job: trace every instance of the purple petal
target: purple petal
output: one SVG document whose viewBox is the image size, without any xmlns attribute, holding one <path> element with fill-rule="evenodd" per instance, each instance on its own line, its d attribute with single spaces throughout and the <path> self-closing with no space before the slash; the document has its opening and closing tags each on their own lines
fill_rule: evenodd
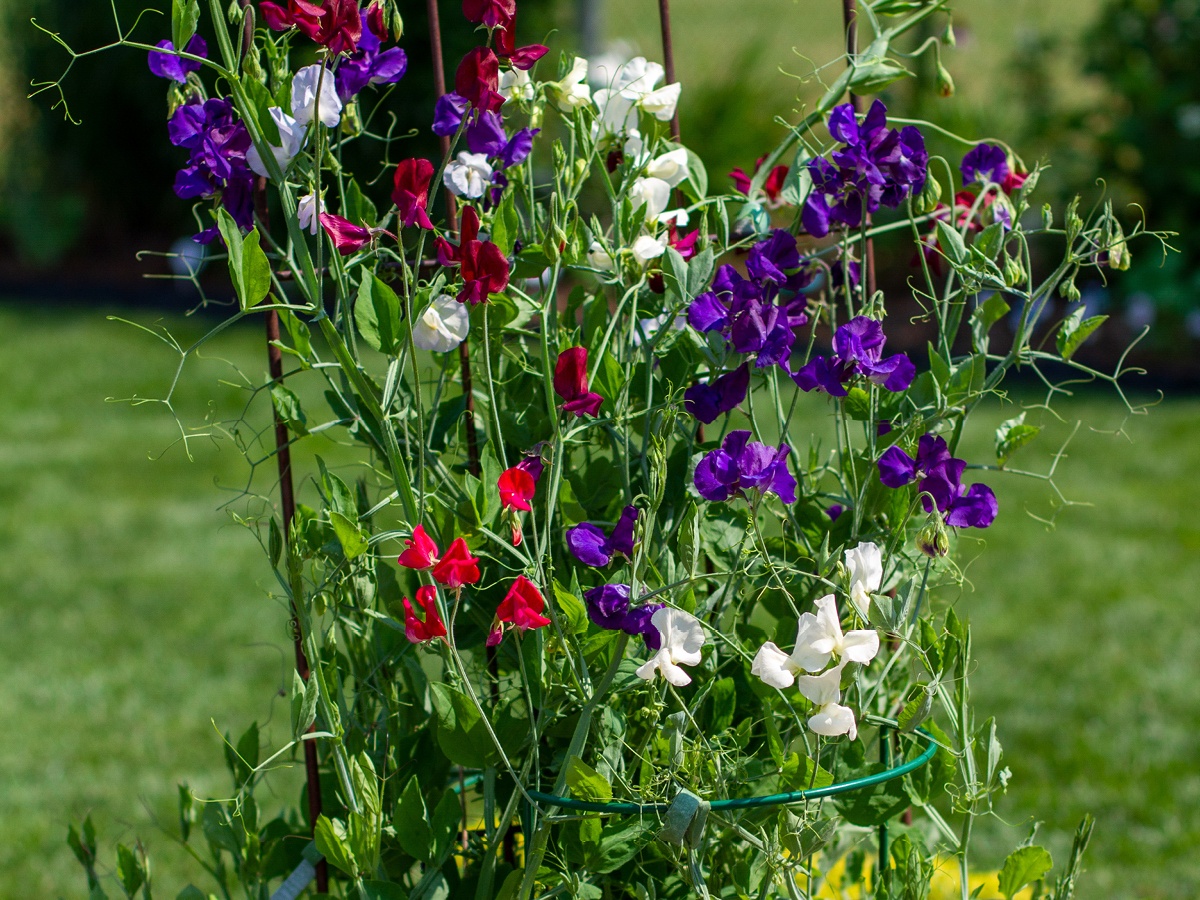
<svg viewBox="0 0 1200 900">
<path fill-rule="evenodd" d="M 738 477 L 738 471 L 733 459 L 724 450 L 714 450 L 705 456 L 697 466 L 693 482 L 701 496 L 713 502 L 722 502 L 728 499 L 734 492 Z"/>
<path fill-rule="evenodd" d="M 626 584 L 607 584 L 602 586 L 584 591 L 584 597 L 590 620 L 599 627 L 610 630 L 624 630 L 629 609 L 631 588 Z"/>
<path fill-rule="evenodd" d="M 985 528 L 991 525 L 998 513 L 998 505 L 996 497 L 990 487 L 980 483 L 972 485 L 960 496 L 951 503 L 946 513 L 946 523 L 956 527 L 972 527 Z"/>
<path fill-rule="evenodd" d="M 499 113 L 485 110 L 477 114 L 466 129 L 465 134 L 467 146 L 471 153 L 481 153 L 490 157 L 499 155 L 509 141 Z"/>
<path fill-rule="evenodd" d="M 539 133 L 540 129 L 527 129 L 519 130 L 508 142 L 499 155 L 503 168 L 507 168 L 521 163 L 528 157 L 532 150 L 534 136 Z"/>
<path fill-rule="evenodd" d="M 396 83 L 406 74 L 408 60 L 404 50 L 398 47 L 394 47 L 374 57 L 370 66 L 370 83 L 375 85 Z M 370 31 L 364 30 L 364 35 Z M 362 44 L 360 40 L 360 49 Z"/>
<path fill-rule="evenodd" d="M 635 527 L 638 516 L 638 509 L 633 506 L 626 506 L 623 511 L 607 542 L 607 547 L 611 553 L 620 552 L 628 558 L 632 559 L 634 548 L 634 535 Z"/>
<path fill-rule="evenodd" d="M 976 146 L 963 158 L 960 168 L 964 184 L 975 182 L 984 183 L 988 181 L 1000 183 L 1010 172 L 1007 162 L 1007 155 L 1002 147 L 992 144 L 984 143 Z"/>
<path fill-rule="evenodd" d="M 881 323 L 866 316 L 857 316 L 836 330 L 833 341 L 834 351 L 840 361 L 858 363 L 866 361 L 874 362 L 879 360 L 885 340 Z"/>
<path fill-rule="evenodd" d="M 724 328 L 728 322 L 729 310 L 718 298 L 716 294 L 710 291 L 697 296 L 689 307 L 688 314 L 688 322 L 695 330 L 703 332 Z"/>
<path fill-rule="evenodd" d="M 578 560 L 588 566 L 601 567 L 608 565 L 611 560 L 612 554 L 605 536 L 600 528 L 590 523 L 582 523 L 566 530 L 566 541 L 569 550 Z"/>
<path fill-rule="evenodd" d="M 820 238 L 826 236 L 829 232 L 831 213 L 830 208 L 823 194 L 815 189 L 809 194 L 802 212 L 802 224 L 806 232 L 811 236 Z"/>
<path fill-rule="evenodd" d="M 912 482 L 917 477 L 917 462 L 897 446 L 892 446 L 885 451 L 877 462 L 881 483 L 890 488 L 900 488 Z"/>
<path fill-rule="evenodd" d="M 441 136 L 452 136 L 457 133 L 470 102 L 460 95 L 452 92 L 442 96 L 436 102 L 432 129 L 435 134 Z"/>
<path fill-rule="evenodd" d="M 854 108 L 850 103 L 835 106 L 830 115 L 828 125 L 830 134 L 837 140 L 845 144 L 857 144 L 860 140 L 858 123 L 855 115 Z"/>
<path fill-rule="evenodd" d="M 657 652 L 661 646 L 661 634 L 651 621 L 653 614 L 666 605 L 661 603 L 649 603 L 629 610 L 620 629 L 633 636 L 642 635 L 647 649 Z"/>
</svg>

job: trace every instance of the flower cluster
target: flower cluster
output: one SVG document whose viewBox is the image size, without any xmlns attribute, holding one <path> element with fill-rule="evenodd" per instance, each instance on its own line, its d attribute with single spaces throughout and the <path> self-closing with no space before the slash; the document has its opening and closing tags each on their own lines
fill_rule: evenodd
<svg viewBox="0 0 1200 900">
<path fill-rule="evenodd" d="M 459 243 L 457 247 L 439 236 L 435 239 L 439 264 L 449 267 L 458 266 L 464 283 L 456 296 L 459 302 L 469 302 L 473 305 L 486 302 L 489 294 L 502 292 L 509 284 L 510 266 L 499 247 L 493 241 L 479 241 L 480 218 L 472 206 L 463 208 Z"/>
<path fill-rule="evenodd" d="M 586 565 L 594 567 L 603 567 L 608 565 L 616 554 L 620 553 L 628 559 L 633 558 L 635 532 L 638 510 L 633 506 L 626 506 L 613 530 L 607 537 L 597 525 L 585 522 L 566 530 L 566 540 L 568 548 L 574 557 Z"/>
<path fill-rule="evenodd" d="M 781 444 L 778 449 L 759 442 L 750 442 L 751 431 L 732 431 L 725 438 L 721 447 L 706 454 L 696 467 L 694 483 L 699 494 L 709 501 L 723 502 L 734 496 L 744 496 L 746 491 L 753 490 L 760 494 L 775 493 L 785 505 L 795 502 L 796 481 L 788 469 L 786 462 L 790 449 L 787 444 Z"/>
<path fill-rule="evenodd" d="M 168 122 L 168 133 L 172 144 L 187 149 L 190 153 L 188 164 L 177 173 L 173 190 L 180 199 L 199 198 L 219 198 L 220 203 L 242 230 L 253 228 L 253 191 L 255 176 L 247 161 L 247 153 L 251 148 L 251 139 L 245 126 L 235 115 L 233 104 L 228 99 L 214 98 L 203 102 L 187 103 L 177 108 Z M 215 224 L 194 236 L 199 243 L 211 243 L 220 233 Z"/>
<path fill-rule="evenodd" d="M 899 131 L 887 128 L 886 106 L 876 99 L 860 124 L 850 103 L 836 106 L 830 115 L 829 128 L 831 135 L 843 145 L 832 153 L 832 162 L 820 156 L 808 163 L 813 185 L 802 210 L 802 222 L 806 231 L 817 238 L 827 235 L 834 221 L 849 228 L 858 228 L 865 215 L 875 212 L 881 205 L 896 209 L 906 197 L 920 194 L 926 181 L 928 157 L 921 132 L 915 126 L 906 126 Z"/>
<path fill-rule="evenodd" d="M 968 487 L 960 481 L 966 465 L 965 461 L 951 456 L 945 440 L 940 436 L 925 434 L 919 439 L 916 457 L 911 457 L 898 446 L 889 447 L 878 460 L 877 465 L 882 483 L 889 488 L 901 488 L 915 481 L 919 482 L 922 503 L 926 511 L 931 513 L 935 509 L 944 516 L 946 523 L 955 527 L 988 527 L 994 520 L 998 512 L 997 500 L 991 488 L 979 482 Z"/>
<path fill-rule="evenodd" d="M 655 612 L 664 607 L 662 603 L 648 603 L 631 608 L 631 587 L 625 584 L 606 584 L 584 591 L 584 597 L 589 619 L 599 627 L 608 630 L 621 631 L 632 636 L 641 636 L 649 650 L 656 651 L 661 648 L 661 636 L 651 620 Z"/>
<path fill-rule="evenodd" d="M 313 41 L 327 48 L 331 54 L 354 52 L 363 34 L 361 16 L 357 0 L 324 0 L 323 4 L 314 3 L 309 0 L 289 0 L 286 8 L 269 0 L 263 0 L 259 7 L 260 12 L 268 27 L 276 31 L 287 31 L 295 28 Z M 382 22 L 381 6 L 377 2 L 374 7 L 380 11 L 369 16 L 376 21 Z"/>
<path fill-rule="evenodd" d="M 903 352 L 884 358 L 881 352 L 886 341 L 881 323 L 868 317 L 859 316 L 835 330 L 833 342 L 833 355 L 814 358 L 792 374 L 793 381 L 804 391 L 818 390 L 834 396 L 847 396 L 846 384 L 856 376 L 861 376 L 893 392 L 901 392 L 909 387 L 915 375 L 915 366 Z"/>
</svg>

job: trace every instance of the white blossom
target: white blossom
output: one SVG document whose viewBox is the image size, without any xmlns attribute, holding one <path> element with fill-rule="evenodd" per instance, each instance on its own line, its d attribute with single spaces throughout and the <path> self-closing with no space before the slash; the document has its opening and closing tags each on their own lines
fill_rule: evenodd
<svg viewBox="0 0 1200 900">
<path fill-rule="evenodd" d="M 310 193 L 300 198 L 297 207 L 297 216 L 300 227 L 307 230 L 313 235 L 318 234 L 319 224 L 319 215 L 325 211 L 324 202 L 319 200 L 314 193 Z"/>
<path fill-rule="evenodd" d="M 464 151 L 457 154 L 457 159 L 446 166 L 443 177 L 445 187 L 457 196 L 477 199 L 481 198 L 491 183 L 493 172 L 492 166 L 488 163 L 486 153 L 475 154 Z"/>
<path fill-rule="evenodd" d="M 857 630 L 843 634 L 837 614 L 834 595 L 827 595 L 816 601 L 817 614 L 805 612 L 799 618 L 795 648 L 791 654 L 785 654 L 775 643 L 764 644 L 754 659 L 751 672 L 769 685 L 781 689 L 792 686 L 800 672 L 820 672 L 833 658 L 863 664 L 870 662 L 879 651 L 879 636 L 874 630 Z"/>
<path fill-rule="evenodd" d="M 674 188 L 687 178 L 689 173 L 689 164 L 688 151 L 684 148 L 678 148 L 655 158 L 646 165 L 646 176 L 658 178 L 666 182 L 670 187 Z"/>
<path fill-rule="evenodd" d="M 534 85 L 527 71 L 514 68 L 500 71 L 497 91 L 507 101 L 519 99 L 532 100 L 535 95 Z"/>
<path fill-rule="evenodd" d="M 636 100 L 629 98 L 619 91 L 607 88 L 594 91 L 592 98 L 600 115 L 597 123 L 599 131 L 613 135 L 637 131 L 637 113 Z"/>
<path fill-rule="evenodd" d="M 421 349 L 444 352 L 457 348 L 467 336 L 469 327 L 469 314 L 465 305 L 449 295 L 440 295 L 435 297 L 428 308 L 413 322 L 413 343 Z"/>
<path fill-rule="evenodd" d="M 666 208 L 670 198 L 671 187 L 662 179 L 651 177 L 639 177 L 633 183 L 627 193 L 634 210 L 644 205 L 646 221 L 653 222 Z"/>
<path fill-rule="evenodd" d="M 637 328 L 632 335 L 632 346 L 641 347 L 644 341 L 652 341 L 663 328 L 668 326 L 674 330 L 680 330 L 687 325 L 687 317 L 683 314 L 672 316 L 671 312 L 664 312 L 658 316 L 639 319 Z"/>
<path fill-rule="evenodd" d="M 684 611 L 664 606 L 653 613 L 650 623 L 659 631 L 662 646 L 653 657 L 635 671 L 641 679 L 652 680 L 658 671 L 670 683 L 676 686 L 685 686 L 691 682 L 691 677 L 679 666 L 684 665 L 694 666 L 701 662 L 701 648 L 705 642 L 705 633 L 698 619 Z"/>
<path fill-rule="evenodd" d="M 319 121 L 327 127 L 334 128 L 339 124 L 342 107 L 342 103 L 336 92 L 334 75 L 318 63 L 299 69 L 293 79 L 291 104 L 292 114 L 299 125 L 306 126 L 315 118 L 319 117 Z M 318 100 L 318 84 L 320 88 L 320 95 Z"/>
<path fill-rule="evenodd" d="M 845 565 L 850 575 L 850 599 L 864 620 L 868 619 L 871 599 L 870 594 L 880 589 L 882 581 L 883 571 L 881 550 L 875 543 L 861 542 L 854 549 L 845 551 L 844 555 Z"/>
<path fill-rule="evenodd" d="M 646 94 L 640 100 L 641 108 L 658 120 L 663 122 L 670 121 L 675 113 L 682 87 L 680 83 L 675 82 Z"/>
<path fill-rule="evenodd" d="M 615 264 L 613 258 L 601 243 L 597 241 L 593 241 L 590 246 L 587 256 L 589 265 L 596 269 L 607 272 L 615 271 Z"/>
<path fill-rule="evenodd" d="M 815 733 L 829 737 L 847 734 L 852 741 L 857 737 L 856 721 L 852 710 L 840 704 L 841 695 L 840 684 L 843 669 L 846 663 L 844 662 L 819 675 L 808 675 L 797 677 L 797 686 L 800 692 L 818 708 L 808 721 L 808 726 Z"/>
<path fill-rule="evenodd" d="M 642 235 L 636 239 L 631 247 L 631 251 L 636 261 L 644 267 L 654 259 L 661 257 L 667 247 L 667 240 L 665 236 L 658 238 L 647 235 Z"/>
<path fill-rule="evenodd" d="M 690 217 L 686 209 L 680 208 L 666 211 L 657 217 L 656 221 L 663 225 L 669 225 L 674 224 L 678 230 L 686 227 L 690 221 Z"/>
<path fill-rule="evenodd" d="M 565 113 L 569 114 L 575 110 L 587 105 L 592 99 L 591 90 L 587 83 L 588 63 L 587 59 L 582 57 L 576 57 L 569 73 L 561 80 L 553 84 L 556 105 Z"/>
<path fill-rule="evenodd" d="M 283 146 L 269 145 L 282 173 L 286 171 L 292 160 L 300 152 L 306 133 L 306 127 L 299 124 L 296 119 L 288 115 L 279 107 L 271 107 L 268 112 L 275 123 Z M 264 177 L 270 177 L 257 147 L 253 145 L 246 151 L 246 161 L 253 172 Z"/>
</svg>

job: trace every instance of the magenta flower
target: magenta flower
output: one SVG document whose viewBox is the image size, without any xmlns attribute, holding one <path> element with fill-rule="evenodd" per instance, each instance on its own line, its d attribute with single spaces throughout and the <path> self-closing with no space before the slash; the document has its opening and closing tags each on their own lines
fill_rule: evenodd
<svg viewBox="0 0 1200 900">
<path fill-rule="evenodd" d="M 416 225 L 423 229 L 432 230 L 433 224 L 427 212 L 429 182 L 434 173 L 434 166 L 426 159 L 410 158 L 399 162 L 395 171 L 392 198 L 398 209 L 401 222 L 406 228 Z"/>
<path fill-rule="evenodd" d="M 587 367 L 587 350 L 583 347 L 573 347 L 561 352 L 556 362 L 553 384 L 556 394 L 565 401 L 562 408 L 565 412 L 574 413 L 578 418 L 587 415 L 595 418 L 604 399 L 600 395 L 588 390 Z"/>
<path fill-rule="evenodd" d="M 326 213 L 321 213 L 318 218 L 321 225 L 330 238 L 339 254 L 345 256 L 354 253 L 370 242 L 373 236 L 371 229 L 357 225 L 342 217 Z"/>
<path fill-rule="evenodd" d="M 698 463 L 693 481 L 701 497 L 714 502 L 723 502 L 748 490 L 757 490 L 760 494 L 775 493 L 786 505 L 795 502 L 796 481 L 787 468 L 786 459 L 791 449 L 783 443 L 778 449 L 759 442 L 750 442 L 751 431 L 730 431 L 719 449 L 710 452 Z"/>
</svg>

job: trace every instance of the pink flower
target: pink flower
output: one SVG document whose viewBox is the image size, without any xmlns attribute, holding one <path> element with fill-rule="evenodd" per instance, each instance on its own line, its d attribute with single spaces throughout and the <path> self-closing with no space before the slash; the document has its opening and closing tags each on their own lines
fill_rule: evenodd
<svg viewBox="0 0 1200 900">
<path fill-rule="evenodd" d="M 506 624 L 514 626 L 523 632 L 532 629 L 543 627 L 550 624 L 550 620 L 541 614 L 545 606 L 545 600 L 536 586 L 523 575 L 519 575 L 498 607 L 493 625 L 486 640 L 487 646 L 495 646 L 502 640 Z"/>
<path fill-rule="evenodd" d="M 428 160 L 412 158 L 399 162 L 395 172 L 392 199 L 397 206 L 402 224 L 407 227 L 415 225 L 431 231 L 434 227 L 427 212 L 429 182 L 434 173 L 434 167 Z"/>
<path fill-rule="evenodd" d="M 464 539 L 460 537 L 453 541 L 442 558 L 435 565 L 432 572 L 434 579 L 447 588 L 454 589 L 477 583 L 481 578 L 478 566 L 478 558 L 472 556 Z"/>
<path fill-rule="evenodd" d="M 565 412 L 573 412 L 578 418 L 584 415 L 596 416 L 603 399 L 600 395 L 588 390 L 587 367 L 587 350 L 583 347 L 572 347 L 562 352 L 557 359 L 553 381 L 554 390 L 565 402 L 562 407 Z"/>
<path fill-rule="evenodd" d="M 370 229 L 357 225 L 342 217 L 322 212 L 318 217 L 321 225 L 329 236 L 338 252 L 344 256 L 348 255 L 357 251 L 372 240 L 373 235 Z"/>
<path fill-rule="evenodd" d="M 414 528 L 411 540 L 406 540 L 406 548 L 398 558 L 398 563 L 404 567 L 421 570 L 434 566 L 438 561 L 438 547 L 427 534 L 422 526 L 418 525 Z"/>
<path fill-rule="evenodd" d="M 438 612 L 436 604 L 436 588 L 430 585 L 424 585 L 417 589 L 416 596 L 424 611 L 424 621 L 418 619 L 409 600 L 404 597 L 403 604 L 405 612 L 405 631 L 407 639 L 413 643 L 422 643 L 447 635 L 447 630 Z"/>
</svg>

